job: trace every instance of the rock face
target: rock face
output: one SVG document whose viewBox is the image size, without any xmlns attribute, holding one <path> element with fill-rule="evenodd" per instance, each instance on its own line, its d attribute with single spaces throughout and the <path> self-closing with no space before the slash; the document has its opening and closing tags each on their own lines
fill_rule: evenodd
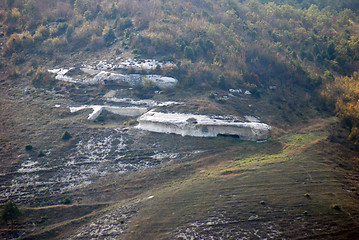
<svg viewBox="0 0 359 240">
<path fill-rule="evenodd" d="M 62 81 L 84 84 L 92 85 L 97 84 L 103 84 L 107 82 L 116 82 L 121 83 L 119 82 L 125 83 L 131 86 L 141 85 L 145 79 L 152 81 L 155 85 L 161 89 L 173 88 L 177 85 L 178 81 L 177 79 L 171 77 L 167 77 L 159 75 L 150 75 L 130 74 L 126 75 L 126 74 L 113 73 L 105 71 L 101 71 L 93 77 L 75 78 L 67 75 L 71 68 L 69 69 L 57 69 L 47 70 L 51 73 L 56 74 L 56 79 Z M 85 73 L 88 73 L 89 71 L 82 68 L 79 69 Z"/>
<path fill-rule="evenodd" d="M 132 69 L 138 72 L 141 70 L 152 70 L 163 66 L 174 65 L 171 63 L 162 63 L 153 59 L 149 59 L 137 61 L 129 59 L 118 64 L 105 61 L 100 61 L 96 66 L 87 65 L 83 65 L 79 68 L 69 68 L 49 69 L 48 72 L 56 74 L 55 78 L 60 81 L 63 81 L 81 84 L 91 85 L 102 84 L 109 82 L 125 83 L 131 86 L 135 86 L 142 85 L 146 79 L 153 82 L 158 88 L 163 89 L 173 88 L 178 84 L 178 80 L 174 78 L 158 75 L 123 74 L 117 72 L 118 70 L 125 69 Z M 81 74 L 75 77 L 71 75 L 71 70 Z"/>
<path fill-rule="evenodd" d="M 77 107 L 70 107 L 70 112 L 75 112 L 80 111 L 80 110 L 89 108 L 93 109 L 93 111 L 88 117 L 89 120 L 95 120 L 101 114 L 103 110 L 106 110 L 115 114 L 123 116 L 128 116 L 133 117 L 138 116 L 146 112 L 147 112 L 147 108 L 137 107 L 120 107 L 116 106 L 96 105 L 83 105 L 85 106 Z"/>
<path fill-rule="evenodd" d="M 263 123 L 251 122 L 238 122 L 221 119 L 215 119 L 205 115 L 182 114 L 174 113 L 163 113 L 150 111 L 138 118 L 139 124 L 137 128 L 154 132 L 165 133 L 175 133 L 183 136 L 210 137 L 215 137 L 219 135 L 229 135 L 238 136 L 240 139 L 253 141 L 264 140 L 268 138 L 268 134 L 271 128 L 269 125 Z"/>
</svg>

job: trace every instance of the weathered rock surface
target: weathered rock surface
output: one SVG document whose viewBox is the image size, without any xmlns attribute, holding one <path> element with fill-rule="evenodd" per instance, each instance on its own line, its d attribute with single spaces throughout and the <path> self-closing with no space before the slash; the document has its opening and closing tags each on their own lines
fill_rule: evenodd
<svg viewBox="0 0 359 240">
<path fill-rule="evenodd" d="M 56 79 L 60 81 L 91 85 L 98 84 L 103 84 L 109 82 L 125 83 L 131 86 L 135 86 L 142 85 L 145 80 L 149 80 L 153 82 L 158 88 L 163 89 L 172 88 L 176 86 L 179 81 L 175 78 L 158 75 L 125 74 L 115 73 L 118 69 L 127 69 L 132 68 L 138 71 L 142 69 L 149 70 L 156 68 L 156 66 L 162 66 L 163 64 L 155 60 L 146 60 L 137 62 L 133 60 L 129 59 L 129 60 L 122 62 L 118 65 L 113 64 L 102 61 L 94 67 L 89 65 L 85 65 L 79 69 L 83 74 L 83 76 L 78 76 L 76 77 L 70 76 L 69 72 L 76 68 L 65 68 L 53 69 L 47 70 L 51 73 L 56 74 Z M 114 72 L 108 72 L 111 71 L 116 71 Z"/>
<path fill-rule="evenodd" d="M 237 122 L 232 120 L 217 119 L 204 115 L 185 114 L 173 113 L 164 113 L 151 111 L 138 118 L 139 124 L 137 128 L 154 132 L 165 133 L 172 133 L 179 134 L 183 136 L 210 137 L 215 137 L 219 135 L 233 135 L 245 140 L 257 141 L 267 139 L 271 127 L 267 124 L 254 122 Z"/>
<path fill-rule="evenodd" d="M 144 113 L 148 111 L 147 108 L 139 107 L 120 107 L 116 106 L 98 105 L 83 105 L 85 106 L 75 107 L 70 107 L 70 112 L 76 112 L 85 109 L 89 108 L 93 109 L 93 113 L 89 114 L 88 119 L 93 120 L 94 120 L 101 114 L 103 110 L 106 110 L 115 114 L 123 116 L 128 116 L 132 117 L 139 116 Z"/>
</svg>

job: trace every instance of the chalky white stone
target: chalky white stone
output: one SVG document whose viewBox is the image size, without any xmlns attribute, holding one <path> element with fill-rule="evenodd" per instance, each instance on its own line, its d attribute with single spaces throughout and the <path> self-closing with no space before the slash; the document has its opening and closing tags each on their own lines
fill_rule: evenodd
<svg viewBox="0 0 359 240">
<path fill-rule="evenodd" d="M 176 113 L 166 113 L 149 111 L 138 118 L 139 125 L 136 127 L 143 130 L 161 133 L 172 133 L 184 136 L 209 137 L 215 137 L 219 135 L 229 135 L 238 136 L 240 139 L 254 141 L 264 140 L 268 138 L 268 135 L 271 128 L 269 125 L 263 123 L 253 122 L 240 122 L 232 120 L 211 118 L 211 117 L 204 115 L 200 115 Z"/>
</svg>

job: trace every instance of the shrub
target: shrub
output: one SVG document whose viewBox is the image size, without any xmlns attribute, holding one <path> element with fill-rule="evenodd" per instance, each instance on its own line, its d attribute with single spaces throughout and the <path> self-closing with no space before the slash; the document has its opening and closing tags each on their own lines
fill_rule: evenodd
<svg viewBox="0 0 359 240">
<path fill-rule="evenodd" d="M 66 23 L 59 23 L 57 26 L 57 36 L 61 35 L 65 33 L 66 33 L 68 26 L 68 24 Z"/>
<path fill-rule="evenodd" d="M 6 19 L 6 23 L 20 23 L 22 19 L 21 13 L 20 12 L 18 8 L 15 8 L 11 9 L 11 11 L 8 11 L 7 14 Z"/>
<path fill-rule="evenodd" d="M 12 34 L 8 40 L 5 45 L 4 51 L 4 55 L 9 55 L 17 51 L 31 51 L 34 44 L 34 39 L 32 35 L 27 31 L 20 34 L 16 33 Z"/>
<path fill-rule="evenodd" d="M 132 20 L 130 18 L 126 18 L 124 19 L 119 22 L 118 29 L 120 30 L 124 30 L 133 26 Z"/>
<path fill-rule="evenodd" d="M 185 57 L 193 61 L 195 57 L 194 52 L 192 48 L 193 47 L 186 46 L 184 49 L 184 51 Z"/>
<path fill-rule="evenodd" d="M 157 88 L 157 87 L 154 82 L 150 79 L 146 78 L 143 78 L 142 84 L 143 86 L 143 90 L 148 91 L 156 90 Z"/>
<path fill-rule="evenodd" d="M 8 78 L 13 79 L 14 79 L 21 75 L 21 74 L 18 68 L 16 67 L 12 67 L 14 68 L 10 68 L 7 72 L 7 74 Z"/>
<path fill-rule="evenodd" d="M 227 99 L 220 97 L 221 98 L 217 98 L 216 101 L 217 102 L 221 104 L 223 104 L 227 103 Z"/>
<path fill-rule="evenodd" d="M 108 26 L 107 26 L 103 29 L 102 36 L 103 36 L 106 43 L 110 43 L 116 39 L 116 37 L 114 33 L 113 29 Z"/>
<path fill-rule="evenodd" d="M 55 37 L 57 38 L 50 38 L 44 41 L 41 46 L 41 52 L 45 53 L 50 55 L 54 53 L 54 51 L 59 51 L 66 50 L 68 46 L 68 42 L 66 38 L 64 37 L 58 38 L 60 37 Z"/>
<path fill-rule="evenodd" d="M 265 205 L 266 204 L 265 201 L 260 201 L 261 206 L 262 205 Z"/>
<path fill-rule="evenodd" d="M 67 130 L 63 133 L 62 138 L 62 140 L 66 141 L 72 138 L 72 136 Z"/>
<path fill-rule="evenodd" d="M 33 146 L 31 145 L 26 145 L 25 148 L 25 150 L 29 151 L 33 149 Z"/>
<path fill-rule="evenodd" d="M 340 210 L 340 206 L 338 204 L 334 204 L 333 203 L 332 208 L 336 210 Z"/>
<path fill-rule="evenodd" d="M 11 225 L 12 226 L 17 219 L 21 216 L 22 216 L 22 213 L 18 208 L 15 203 L 11 202 L 6 203 L 2 211 L 1 217 L 3 221 L 7 222 L 6 223 L 10 221 Z"/>
<path fill-rule="evenodd" d="M 87 10 L 86 10 L 83 15 L 84 15 L 85 19 L 88 20 L 88 21 L 93 19 L 93 15 L 91 11 Z"/>
<path fill-rule="evenodd" d="M 249 86 L 249 90 L 253 96 L 259 97 L 260 95 L 260 93 L 256 84 L 252 84 Z"/>
<path fill-rule="evenodd" d="M 41 149 L 38 154 L 38 157 L 42 157 L 46 156 L 46 155 Z"/>
<path fill-rule="evenodd" d="M 71 199 L 67 198 L 66 197 L 63 201 L 63 204 L 68 205 L 72 203 Z"/>
<path fill-rule="evenodd" d="M 157 65 L 155 69 L 152 70 L 153 75 L 154 74 L 161 75 L 163 74 L 162 67 L 159 65 Z"/>
<path fill-rule="evenodd" d="M 36 41 L 41 41 L 45 40 L 50 36 L 50 32 L 49 29 L 42 25 L 41 25 L 36 29 L 35 34 L 34 38 L 35 40 Z"/>
<path fill-rule="evenodd" d="M 39 87 L 48 88 L 52 88 L 55 86 L 56 82 L 56 81 L 48 71 L 44 70 L 43 70 L 39 68 L 34 75 L 32 80 L 32 84 L 36 87 L 41 88 Z"/>
<path fill-rule="evenodd" d="M 355 143 L 359 143 L 359 131 L 357 127 L 353 127 L 350 134 L 349 134 L 348 138 L 349 140 L 354 142 Z"/>
<path fill-rule="evenodd" d="M 95 122 L 104 122 L 105 120 L 105 118 L 102 114 L 100 115 L 96 118 Z"/>
<path fill-rule="evenodd" d="M 16 53 L 13 53 L 10 59 L 10 62 L 15 65 L 18 65 L 24 62 L 25 62 L 25 58 L 24 55 Z"/>
<path fill-rule="evenodd" d="M 105 47 L 105 42 L 103 37 L 99 37 L 95 35 L 94 34 L 91 38 L 89 46 L 91 49 L 95 51 L 100 49 L 104 47 Z"/>
<path fill-rule="evenodd" d="M 222 75 L 218 78 L 217 83 L 219 88 L 222 89 L 226 89 L 226 83 L 224 75 Z"/>
<path fill-rule="evenodd" d="M 72 39 L 72 44 L 73 42 L 74 47 L 78 48 L 79 47 L 83 47 L 89 43 L 89 41 L 94 34 L 99 35 L 101 34 L 102 27 L 97 23 L 89 24 L 91 23 L 86 23 L 76 28 L 72 31 L 71 27 L 68 28 L 68 32 L 66 33 L 67 39 Z"/>
<path fill-rule="evenodd" d="M 29 67 L 26 73 L 26 76 L 29 76 L 33 75 L 35 71 L 34 67 L 31 66 L 30 69 Z"/>
<path fill-rule="evenodd" d="M 308 198 L 310 198 L 310 194 L 309 193 L 305 193 L 304 196 Z"/>
<path fill-rule="evenodd" d="M 156 66 L 156 70 L 157 68 L 159 66 L 163 73 L 163 75 L 167 76 L 176 77 L 177 77 L 180 72 L 179 69 L 180 68 L 176 65 L 172 64 L 168 64 L 166 65 L 161 68 L 160 65 Z M 161 74 L 160 72 L 159 74 Z"/>
<path fill-rule="evenodd" d="M 59 34 L 58 33 L 58 29 L 56 27 L 52 27 L 51 29 L 50 27 L 50 37 L 53 38 L 57 37 Z"/>
<path fill-rule="evenodd" d="M 72 38 L 72 35 L 75 29 L 74 26 L 70 25 L 66 30 L 65 35 L 66 35 L 66 39 L 69 40 L 73 39 Z"/>
</svg>

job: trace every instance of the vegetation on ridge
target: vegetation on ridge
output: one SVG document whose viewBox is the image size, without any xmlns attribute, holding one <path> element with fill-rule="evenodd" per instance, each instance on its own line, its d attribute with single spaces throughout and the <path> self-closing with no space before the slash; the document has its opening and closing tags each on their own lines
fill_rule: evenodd
<svg viewBox="0 0 359 240">
<path fill-rule="evenodd" d="M 0 3 L 0 27 L 8 38 L 1 54 L 11 58 L 11 64 L 18 65 L 30 58 L 25 54 L 39 54 L 43 57 L 60 61 L 62 55 L 75 51 L 96 51 L 113 44 L 117 41 L 122 50 L 130 50 L 138 57 L 149 57 L 162 56 L 163 59 L 172 60 L 175 64 L 159 70 L 164 74 L 178 78 L 183 88 L 194 87 L 203 89 L 244 87 L 255 89 L 257 95 L 270 94 L 269 87 L 274 85 L 278 91 L 270 96 L 275 100 L 285 99 L 292 108 L 298 108 L 298 99 L 291 99 L 298 88 L 304 89 L 299 101 L 308 102 L 321 90 L 329 103 L 336 105 L 336 111 L 340 116 L 344 115 L 357 120 L 357 115 L 353 107 L 343 104 L 341 99 L 350 94 L 343 86 L 339 100 L 330 90 L 345 81 L 356 78 L 353 74 L 358 65 L 359 51 L 357 22 L 359 5 L 354 1 L 336 1 L 332 0 L 310 1 L 280 1 L 251 0 L 241 1 L 226 0 L 206 1 L 162 1 L 158 0 L 138 1 L 123 0 L 115 1 L 74 0 L 46 1 L 7 0 Z M 38 71 L 29 70 L 29 74 L 33 74 L 33 84 L 39 84 L 49 77 Z M 9 76 L 19 76 L 15 66 L 12 71 L 8 71 Z M 355 135 L 356 120 L 350 120 Z M 46 87 L 52 87 L 54 83 L 48 79 Z"/>
</svg>

